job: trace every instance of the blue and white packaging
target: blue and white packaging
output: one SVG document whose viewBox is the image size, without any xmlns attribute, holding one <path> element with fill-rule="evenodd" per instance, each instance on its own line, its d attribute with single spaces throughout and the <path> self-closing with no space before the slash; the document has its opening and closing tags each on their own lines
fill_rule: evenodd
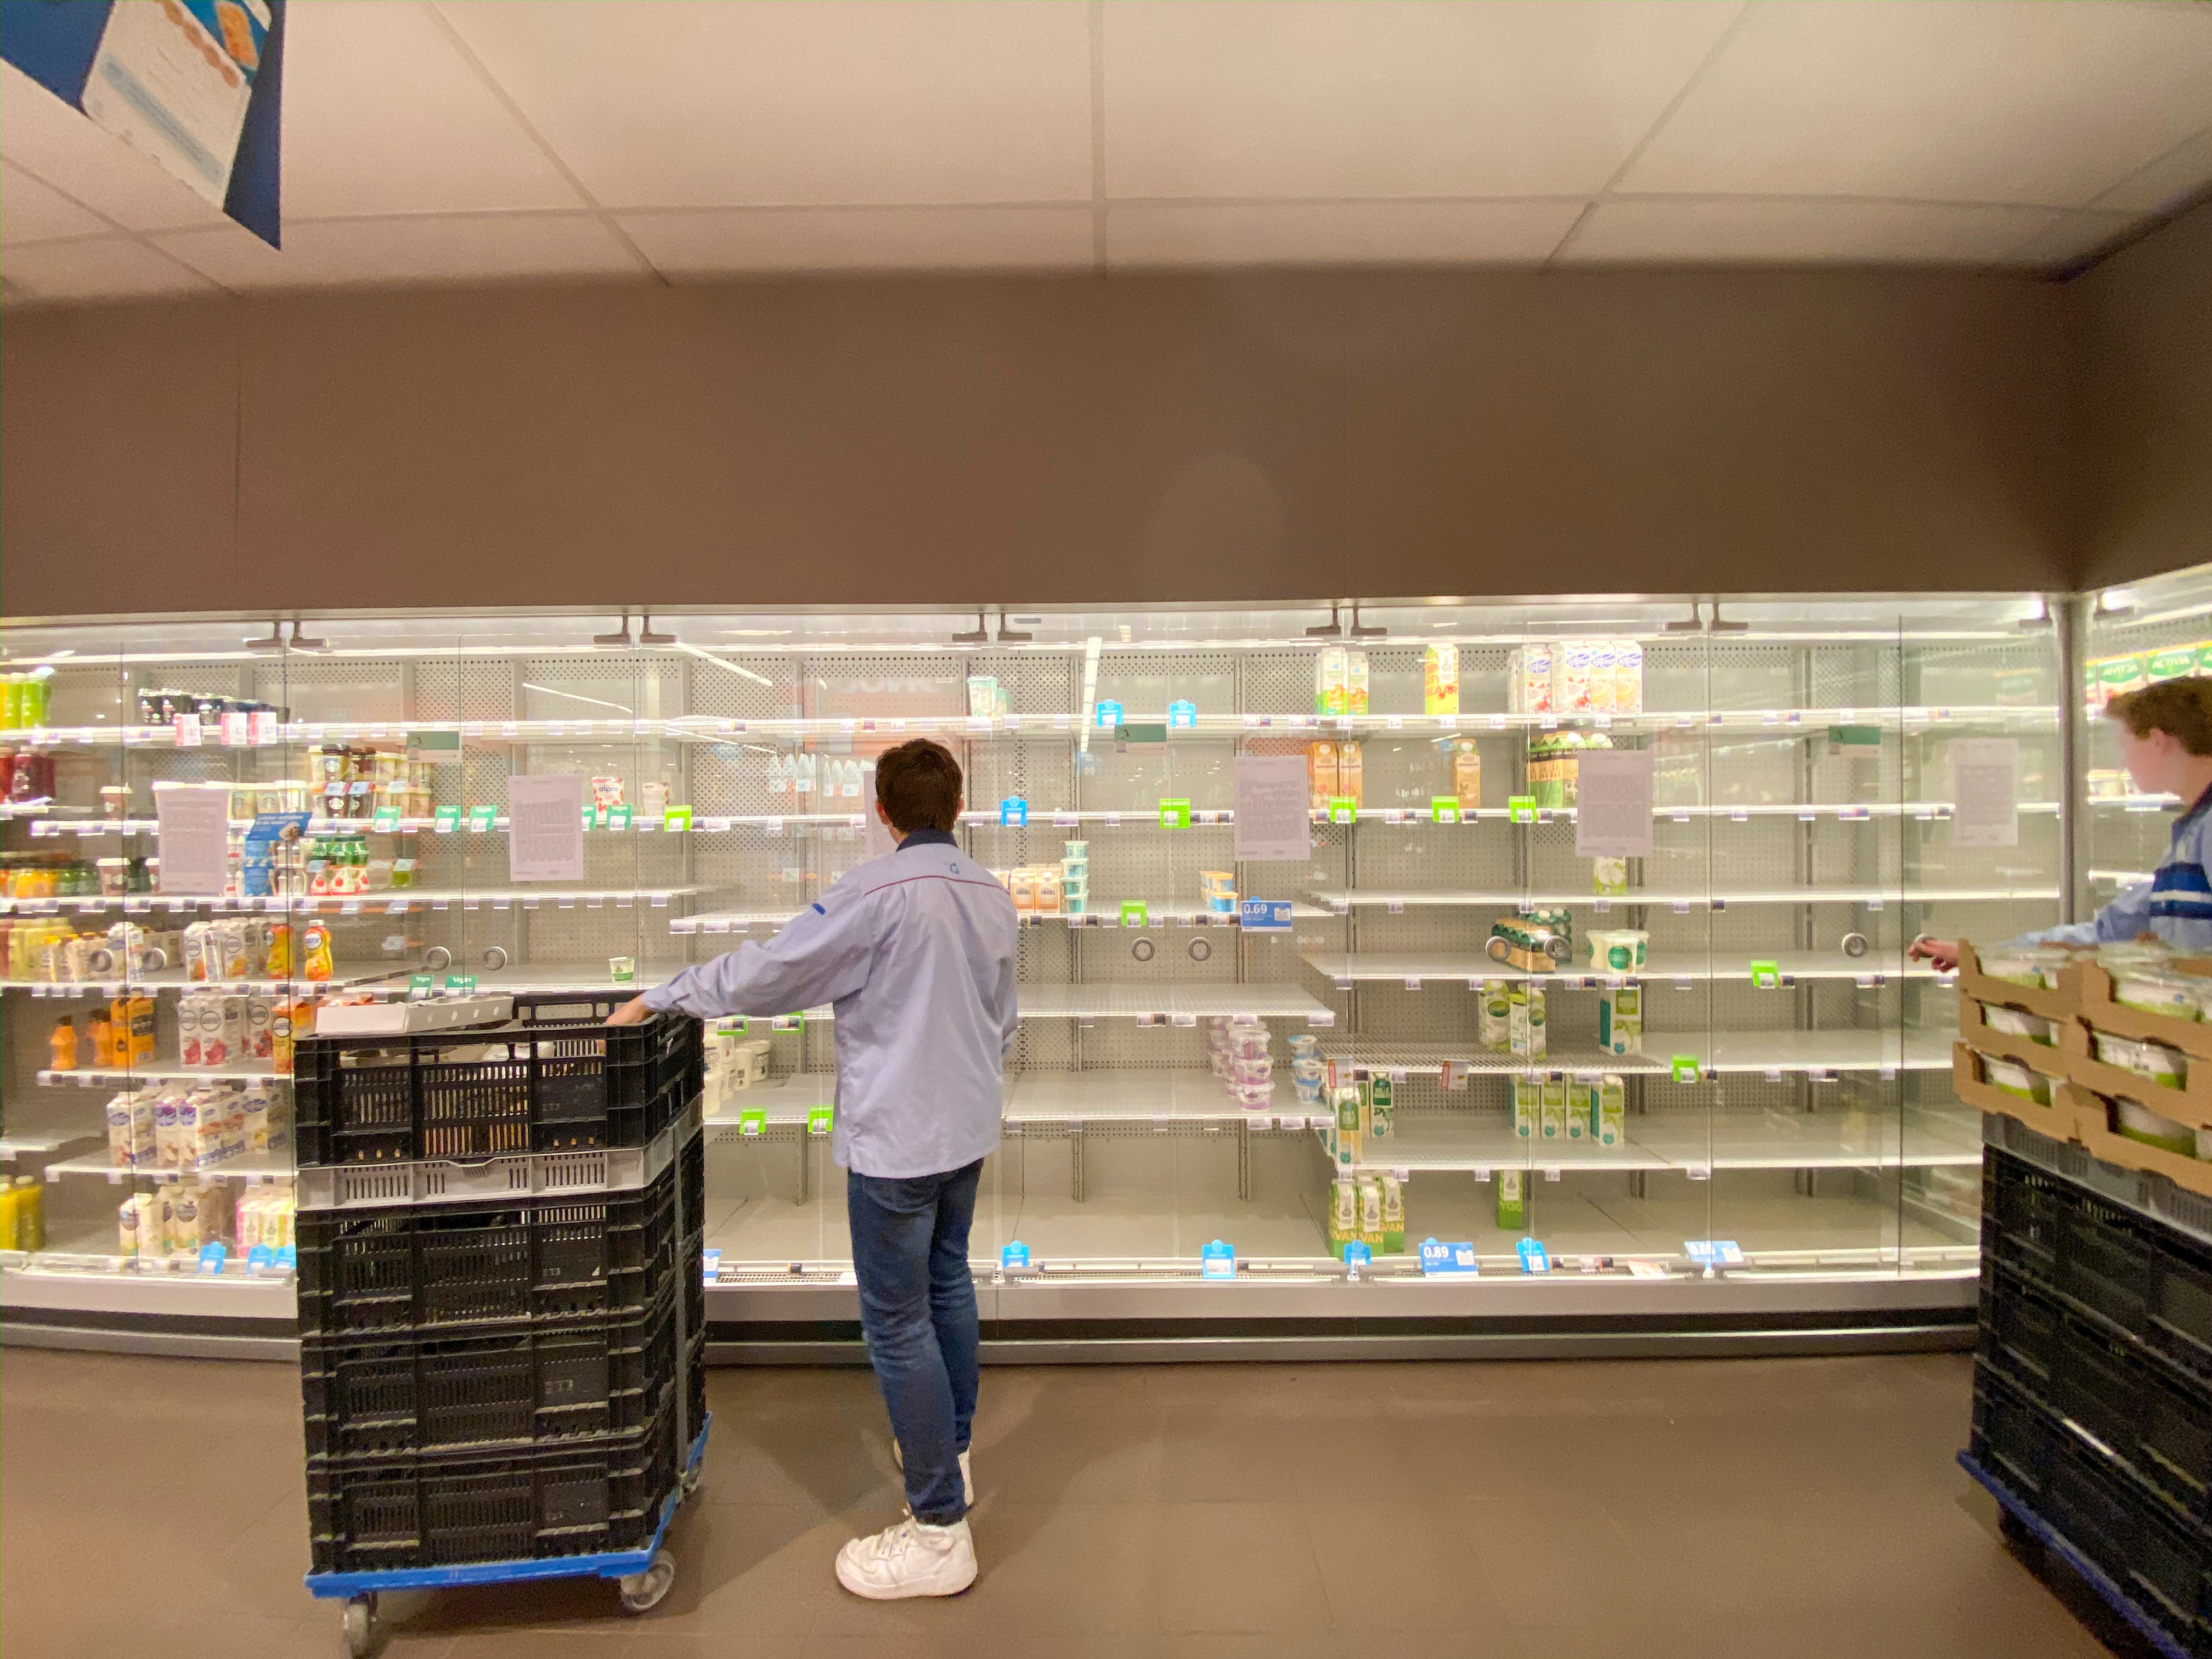
<svg viewBox="0 0 2212 1659">
<path fill-rule="evenodd" d="M 1441 1243 L 1432 1237 L 1423 1241 L 1419 1248 L 1420 1262 L 1424 1274 L 1479 1274 L 1479 1265 L 1474 1244 L 1470 1242 Z"/>
<path fill-rule="evenodd" d="M 1002 799 L 1000 805 L 1001 826 L 1027 826 L 1029 812 L 1028 803 L 1024 798 L 1012 797 Z"/>
<path fill-rule="evenodd" d="M 1547 1273 L 1551 1269 L 1551 1263 L 1543 1244 L 1532 1237 L 1523 1237 L 1516 1242 L 1516 1249 L 1523 1273 L 1532 1274 Z"/>
<path fill-rule="evenodd" d="M 1239 920 L 1242 927 L 1247 930 L 1287 931 L 1291 927 L 1291 901 L 1285 899 L 1261 899 L 1246 897 L 1239 902 Z"/>
<path fill-rule="evenodd" d="M 1186 700 L 1179 700 L 1170 703 L 1168 709 L 1168 726 L 1177 728 L 1195 728 L 1197 721 L 1197 712 L 1194 703 Z"/>
<path fill-rule="evenodd" d="M 1018 1241 L 1011 1241 L 1001 1248 L 1000 1264 L 1002 1267 L 1025 1267 L 1030 1266 L 1030 1258 L 1027 1245 Z"/>
<path fill-rule="evenodd" d="M 1201 1278 L 1206 1279 L 1233 1279 L 1236 1274 L 1236 1262 L 1233 1249 L 1222 1240 L 1215 1239 L 1202 1249 L 1201 1255 Z"/>
<path fill-rule="evenodd" d="M 1112 728 L 1123 723 L 1123 707 L 1118 701 L 1101 700 L 1095 705 L 1095 724 L 1101 728 Z"/>
</svg>

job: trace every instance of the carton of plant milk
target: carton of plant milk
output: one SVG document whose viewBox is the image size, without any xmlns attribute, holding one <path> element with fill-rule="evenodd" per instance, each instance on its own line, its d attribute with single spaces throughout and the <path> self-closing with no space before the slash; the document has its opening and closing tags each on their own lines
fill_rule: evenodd
<svg viewBox="0 0 2212 1659">
<path fill-rule="evenodd" d="M 1522 1187 L 1522 1172 L 1516 1169 L 1506 1169 L 1497 1171 L 1496 1218 L 1498 1228 L 1506 1231 L 1519 1231 L 1525 1226 L 1525 1211 Z"/>
<path fill-rule="evenodd" d="M 1640 643 L 1632 640 L 1614 641 L 1614 708 L 1617 712 L 1640 713 L 1643 708 L 1644 653 Z"/>
<path fill-rule="evenodd" d="M 1568 1139 L 1568 1082 L 1564 1073 L 1546 1074 L 1541 1088 L 1539 1139 L 1547 1142 L 1560 1142 Z"/>
<path fill-rule="evenodd" d="M 1380 1179 L 1382 1205 L 1382 1249 L 1388 1253 L 1402 1253 L 1405 1249 L 1405 1223 L 1402 1186 L 1395 1176 L 1386 1173 Z"/>
<path fill-rule="evenodd" d="M 1339 763 L 1336 746 L 1332 741 L 1322 740 L 1310 744 L 1308 752 L 1310 804 L 1313 810 L 1326 811 L 1330 799 L 1341 793 L 1339 787 Z"/>
<path fill-rule="evenodd" d="M 1625 1143 L 1625 1084 L 1620 1073 L 1605 1073 L 1596 1086 L 1593 1125 L 1595 1143 L 1602 1147 L 1617 1148 Z"/>
<path fill-rule="evenodd" d="M 1370 712 L 1370 677 L 1368 659 L 1364 650 L 1347 650 L 1345 684 L 1345 712 L 1352 714 L 1364 714 Z"/>
<path fill-rule="evenodd" d="M 1357 1185 L 1359 1214 L 1358 1237 L 1376 1255 L 1383 1252 L 1382 1192 L 1380 1181 L 1373 1177 L 1363 1177 Z"/>
<path fill-rule="evenodd" d="M 1363 1086 L 1362 1133 L 1368 1142 L 1383 1142 L 1394 1139 L 1395 1109 L 1394 1086 L 1389 1076 L 1370 1076 Z"/>
<path fill-rule="evenodd" d="M 1610 981 L 1600 988 L 1598 1045 L 1602 1052 L 1617 1055 L 1640 1054 L 1643 1051 L 1643 1023 L 1640 984 Z"/>
<path fill-rule="evenodd" d="M 1508 1006 L 1510 1052 L 1516 1057 L 1533 1059 L 1543 1057 L 1547 1052 L 1545 992 L 1541 988 L 1523 981 L 1510 984 Z"/>
<path fill-rule="evenodd" d="M 1587 1074 L 1576 1074 L 1566 1085 L 1565 1106 L 1565 1139 L 1572 1142 L 1586 1142 L 1593 1139 L 1591 1100 L 1597 1085 L 1596 1077 Z"/>
<path fill-rule="evenodd" d="M 1347 712 L 1346 696 L 1347 656 L 1343 646 L 1328 646 L 1322 650 L 1316 659 L 1315 685 L 1315 713 L 1325 714 L 1342 714 Z"/>
<path fill-rule="evenodd" d="M 1538 1137 L 1541 1109 L 1542 1077 L 1538 1073 L 1516 1073 L 1511 1079 L 1513 1122 L 1516 1138 L 1525 1141 L 1532 1141 Z"/>
<path fill-rule="evenodd" d="M 1495 1051 L 1507 1051 L 1510 1042 L 1510 982 L 1501 978 L 1483 981 L 1480 995 L 1479 1039 L 1485 1048 Z"/>
<path fill-rule="evenodd" d="M 1431 644 L 1425 648 L 1424 661 L 1424 712 L 1429 714 L 1456 714 L 1459 711 L 1459 660 L 1456 643 Z"/>
</svg>

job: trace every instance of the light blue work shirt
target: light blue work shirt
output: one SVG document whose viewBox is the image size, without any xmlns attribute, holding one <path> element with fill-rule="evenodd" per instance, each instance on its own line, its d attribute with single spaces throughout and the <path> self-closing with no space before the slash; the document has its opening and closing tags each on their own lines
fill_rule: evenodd
<svg viewBox="0 0 2212 1659">
<path fill-rule="evenodd" d="M 2179 951 L 2196 955 L 2212 953 L 2212 878 L 2208 878 L 2206 862 L 2212 843 L 2212 791 L 2209 789 L 2178 818 L 2172 830 L 2168 849 L 2151 879 L 2124 890 L 2087 922 L 2063 925 L 2023 935 L 2021 942 L 2084 946 L 2133 940 L 2148 933 Z"/>
<path fill-rule="evenodd" d="M 645 993 L 647 1006 L 711 1018 L 728 1015 L 775 1016 L 831 1004 L 838 1075 L 831 1151 L 837 1164 L 870 1176 L 910 1177 L 957 1170 L 995 1150 L 1001 1134 L 1004 1061 L 1018 1030 L 1015 986 L 1018 917 L 1010 893 L 945 832 L 922 830 L 907 837 L 895 852 L 856 866 L 766 945 L 749 941 Z"/>
</svg>

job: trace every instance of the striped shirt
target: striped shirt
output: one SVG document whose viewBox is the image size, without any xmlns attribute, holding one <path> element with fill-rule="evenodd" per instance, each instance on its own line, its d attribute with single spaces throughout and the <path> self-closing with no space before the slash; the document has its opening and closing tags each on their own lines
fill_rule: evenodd
<svg viewBox="0 0 2212 1659">
<path fill-rule="evenodd" d="M 2023 935 L 2021 943 L 2083 945 L 2132 941 L 2147 933 L 2179 950 L 2199 955 L 2212 952 L 2212 877 L 2208 877 L 2207 856 L 2212 854 L 2212 789 L 2208 789 L 2173 823 L 2168 850 L 2151 879 L 2124 890 L 2088 921 L 2065 925 Z"/>
</svg>

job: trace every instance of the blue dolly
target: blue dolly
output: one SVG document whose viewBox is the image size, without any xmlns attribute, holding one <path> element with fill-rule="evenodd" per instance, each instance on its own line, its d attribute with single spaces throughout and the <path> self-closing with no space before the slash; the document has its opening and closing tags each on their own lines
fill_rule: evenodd
<svg viewBox="0 0 2212 1659">
<path fill-rule="evenodd" d="M 646 1612 L 662 1601 L 674 1580 L 677 1561 L 661 1545 L 678 1504 L 698 1487 L 711 1416 L 709 1413 L 690 1447 L 678 1486 L 665 1496 L 652 1540 L 637 1550 L 381 1571 L 310 1573 L 304 1577 L 307 1589 L 318 1599 L 345 1598 L 342 1627 L 349 1653 L 357 1659 L 369 1653 L 374 1642 L 377 1598 L 383 1592 L 588 1577 L 617 1579 L 623 1609 L 634 1614 Z"/>
</svg>

